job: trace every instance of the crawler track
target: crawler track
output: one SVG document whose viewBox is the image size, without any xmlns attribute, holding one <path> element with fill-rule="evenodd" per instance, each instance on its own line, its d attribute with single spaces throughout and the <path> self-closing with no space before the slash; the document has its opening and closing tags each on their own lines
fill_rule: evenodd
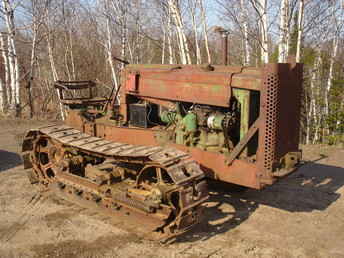
<svg viewBox="0 0 344 258">
<path fill-rule="evenodd" d="M 165 148 L 157 146 L 144 146 L 113 142 L 100 138 L 88 135 L 68 126 L 51 125 L 27 132 L 23 144 L 23 154 L 24 166 L 28 171 L 28 175 L 31 182 L 40 184 L 43 190 L 54 191 L 57 195 L 82 205 L 103 211 L 107 214 L 118 218 L 122 218 L 142 232 L 146 232 L 155 239 L 165 239 L 184 232 L 199 222 L 201 214 L 201 205 L 208 197 L 204 175 L 198 164 L 190 158 L 188 154 L 172 148 Z"/>
</svg>

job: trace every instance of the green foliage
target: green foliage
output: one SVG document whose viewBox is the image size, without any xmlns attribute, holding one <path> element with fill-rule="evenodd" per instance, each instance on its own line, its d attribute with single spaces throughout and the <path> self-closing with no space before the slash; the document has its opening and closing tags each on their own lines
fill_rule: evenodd
<svg viewBox="0 0 344 258">
<path fill-rule="evenodd" d="M 270 59 L 269 61 L 273 63 L 277 63 L 278 61 L 278 53 L 279 55 L 278 45 L 276 45 L 273 52 L 272 53 L 269 58 Z"/>
<path fill-rule="evenodd" d="M 344 80 L 342 79 L 332 80 L 333 85 L 330 91 L 330 113 L 328 118 L 328 122 L 330 127 L 334 133 L 339 134 L 344 134 L 344 103 L 343 105 L 344 97 L 343 89 L 344 87 Z"/>
<path fill-rule="evenodd" d="M 312 48 L 308 47 L 304 47 L 302 50 L 302 56 L 301 60 L 303 64 L 307 67 L 313 67 L 314 63 L 316 59 L 316 51 Z"/>
<path fill-rule="evenodd" d="M 337 134 L 333 135 L 330 135 L 325 137 L 325 142 L 329 145 L 343 145 L 344 147 L 344 134 Z"/>
</svg>

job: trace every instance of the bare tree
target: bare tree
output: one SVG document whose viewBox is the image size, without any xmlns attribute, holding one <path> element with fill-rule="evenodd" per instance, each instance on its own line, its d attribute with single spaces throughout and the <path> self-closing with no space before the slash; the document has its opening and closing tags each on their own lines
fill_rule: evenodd
<svg viewBox="0 0 344 258">
<path fill-rule="evenodd" d="M 54 9 L 53 11 L 52 9 L 57 7 L 52 6 L 50 2 L 46 9 L 45 19 L 46 33 L 46 40 L 47 44 L 48 56 L 49 61 L 53 80 L 55 81 L 59 80 L 59 76 L 57 71 L 55 59 L 53 46 L 54 34 L 53 25 L 54 27 L 53 20 L 54 16 L 53 13 Z M 59 111 L 62 120 L 66 119 L 65 118 L 65 113 L 63 105 L 60 100 L 62 96 L 60 96 L 60 92 L 56 89 L 56 93 L 58 97 L 59 101 Z"/>
<path fill-rule="evenodd" d="M 177 1 L 175 0 L 168 0 L 168 6 L 169 8 L 174 21 L 174 24 L 176 28 L 179 47 L 180 52 L 181 62 L 183 64 L 191 64 L 191 60 L 189 48 L 184 29 L 184 24 L 182 18 L 180 6 L 179 6 Z"/>
<path fill-rule="evenodd" d="M 256 11 L 258 15 L 259 28 L 260 32 L 260 41 L 261 61 L 263 63 L 267 63 L 269 62 L 269 58 L 268 37 L 268 27 L 267 6 L 267 0 L 250 0 L 251 3 Z"/>
<path fill-rule="evenodd" d="M 280 32 L 279 39 L 279 49 L 278 62 L 281 63 L 285 63 L 287 60 L 289 49 L 289 39 L 288 41 L 289 35 L 289 22 L 288 24 L 289 16 L 289 0 L 281 0 L 280 9 L 280 21 L 279 28 Z"/>
<path fill-rule="evenodd" d="M 1 112 L 6 112 L 8 108 L 8 104 L 12 103 L 11 102 L 10 85 L 10 75 L 9 66 L 7 45 L 5 45 L 5 42 L 7 42 L 7 38 L 5 33 L 0 33 L 0 45 L 2 53 L 4 72 L 4 82 L 0 76 L 1 84 L 1 96 L 0 94 L 1 102 Z"/>
<path fill-rule="evenodd" d="M 11 89 L 11 109 L 16 112 L 16 115 L 19 115 L 20 109 L 20 81 L 19 83 L 20 75 L 19 64 L 18 60 L 16 42 L 15 38 L 17 29 L 15 23 L 14 18 L 14 14 L 16 6 L 17 5 L 11 4 L 9 0 L 2 0 L 2 8 L 1 12 L 4 16 L 7 32 L 7 43 L 8 61 L 9 73 Z"/>
<path fill-rule="evenodd" d="M 246 65 L 246 66 L 250 64 L 250 56 L 251 54 L 249 40 L 248 16 L 247 5 L 245 1 L 244 0 L 240 0 L 241 18 L 242 25 L 243 29 L 243 43 L 244 53 L 243 64 Z"/>
<path fill-rule="evenodd" d="M 297 30 L 298 30 L 297 38 L 296 55 L 296 62 L 298 62 L 298 64 L 301 60 L 301 49 L 303 33 L 303 28 L 304 10 L 304 0 L 299 0 L 298 18 Z"/>
<path fill-rule="evenodd" d="M 210 65 L 212 59 L 211 58 L 210 50 L 209 46 L 208 33 L 208 27 L 207 22 L 206 9 L 205 11 L 203 0 L 199 0 L 199 6 L 201 14 L 201 18 L 203 33 L 205 47 L 207 55 L 207 60 Z"/>
<path fill-rule="evenodd" d="M 188 0 L 188 3 L 190 11 L 192 24 L 193 31 L 194 35 L 195 51 L 196 60 L 196 64 L 201 64 L 202 62 L 201 58 L 201 54 L 198 37 L 198 29 L 196 17 L 198 16 L 197 11 L 198 5 L 198 1 L 192 0 Z"/>
</svg>

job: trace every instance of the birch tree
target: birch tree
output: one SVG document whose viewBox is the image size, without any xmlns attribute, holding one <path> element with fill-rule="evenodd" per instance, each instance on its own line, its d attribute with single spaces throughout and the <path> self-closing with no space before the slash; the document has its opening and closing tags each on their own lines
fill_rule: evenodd
<svg viewBox="0 0 344 258">
<path fill-rule="evenodd" d="M 247 66 L 250 64 L 250 56 L 251 54 L 249 42 L 248 20 L 248 14 L 246 2 L 244 0 L 240 0 L 240 7 L 241 19 L 243 30 L 243 50 L 244 48 L 243 55 L 243 63 L 246 67 Z"/>
<path fill-rule="evenodd" d="M 199 2 L 199 6 L 201 14 L 201 19 L 203 34 L 204 41 L 206 53 L 207 53 L 207 60 L 210 65 L 211 61 L 211 57 L 209 45 L 208 34 L 208 29 L 206 11 L 204 5 L 203 0 L 198 0 Z"/>
<path fill-rule="evenodd" d="M 111 24 L 110 15 L 107 13 L 105 13 L 106 25 L 106 38 L 105 47 L 107 55 L 107 59 L 111 70 L 112 77 L 112 81 L 116 91 L 118 87 L 117 75 L 116 74 L 114 62 L 112 54 L 112 48 L 113 46 L 112 41 L 112 37 Z M 109 3 L 107 3 L 103 6 L 105 7 L 104 12 L 106 12 L 110 6 Z M 125 53 L 122 50 L 121 52 L 121 56 L 122 60 Z"/>
<path fill-rule="evenodd" d="M 48 2 L 49 3 L 46 9 L 45 19 L 46 31 L 46 38 L 47 46 L 48 58 L 50 66 L 52 77 L 54 81 L 60 80 L 59 79 L 59 75 L 57 71 L 55 59 L 54 55 L 53 42 L 54 38 L 53 21 L 54 15 L 52 14 L 52 10 L 54 7 L 50 4 L 52 3 Z M 60 96 L 60 92 L 56 89 L 55 91 L 57 95 L 58 99 L 59 112 L 62 120 L 65 120 L 65 113 L 63 105 L 60 100 L 62 96 Z"/>
<path fill-rule="evenodd" d="M 329 118 L 330 110 L 329 101 L 330 103 L 329 96 L 332 85 L 332 81 L 334 80 L 334 69 L 335 59 L 337 55 L 339 42 L 339 32 L 341 28 L 343 25 L 343 20 L 341 19 L 337 19 L 337 15 L 336 14 L 338 10 L 336 7 L 338 6 L 334 2 L 331 8 L 331 15 L 332 25 L 334 29 L 333 33 L 332 46 L 332 51 L 330 55 L 329 73 L 325 89 L 325 97 L 324 95 L 325 103 L 325 112 L 326 118 L 328 121 Z M 326 133 L 329 134 L 329 124 L 326 120 Z M 340 8 L 339 10 L 341 14 L 343 14 L 341 10 L 343 10 Z"/>
<path fill-rule="evenodd" d="M 317 106 L 318 93 L 317 89 L 319 89 L 320 81 L 321 81 L 320 74 L 320 68 L 322 64 L 321 50 L 322 49 L 318 48 L 315 54 L 316 55 L 314 63 L 312 68 L 310 78 L 311 76 L 310 85 L 310 101 L 307 116 L 306 140 L 306 144 L 310 144 L 312 124 L 313 125 L 315 126 L 315 130 L 313 139 L 313 143 L 317 141 L 318 139 L 318 133 L 320 126 L 320 119 L 318 119 L 319 114 L 318 110 L 319 106 Z"/>
<path fill-rule="evenodd" d="M 297 31 L 298 31 L 297 35 L 296 54 L 296 62 L 299 63 L 300 63 L 301 59 L 301 51 L 303 32 L 303 28 L 304 10 L 304 0 L 299 0 L 298 17 Z"/>
<path fill-rule="evenodd" d="M 181 14 L 180 6 L 179 6 L 177 1 L 175 0 L 168 0 L 168 6 L 170 10 L 171 14 L 173 18 L 177 33 L 178 42 L 180 53 L 181 63 L 184 64 L 191 64 L 191 60 L 189 48 L 186 38 L 186 37 L 184 29 L 184 25 Z"/>
<path fill-rule="evenodd" d="M 188 2 L 190 11 L 192 24 L 194 36 L 195 48 L 196 64 L 201 64 L 202 60 L 201 59 L 201 53 L 198 38 L 198 29 L 196 17 L 197 15 L 197 9 L 198 1 L 190 0 Z"/>
<path fill-rule="evenodd" d="M 334 80 L 334 65 L 335 59 L 337 55 L 338 49 L 338 44 L 339 38 L 338 40 L 338 35 L 336 34 L 333 39 L 332 54 L 331 52 L 330 61 L 329 72 L 328 79 L 326 84 L 325 93 L 325 98 L 324 96 L 325 102 L 325 115 L 328 116 L 330 111 L 329 108 L 329 93 L 331 89 L 333 78 Z"/>
<path fill-rule="evenodd" d="M 42 37 L 41 33 L 42 27 L 45 17 L 44 17 L 46 13 L 46 9 L 48 5 L 48 0 L 31 0 L 29 5 L 25 7 L 29 14 L 31 21 L 30 28 L 32 37 L 31 42 L 31 47 L 30 62 L 27 86 L 29 98 L 30 112 L 30 117 L 32 118 L 34 114 L 34 106 L 32 96 L 33 98 L 33 89 L 32 91 L 35 76 L 35 72 L 37 64 L 37 51 L 38 45 Z"/>
<path fill-rule="evenodd" d="M 257 13 L 258 17 L 260 40 L 261 61 L 264 65 L 265 62 L 265 64 L 269 62 L 269 58 L 268 39 L 268 27 L 267 6 L 267 0 L 250 0 L 250 1 Z"/>
<path fill-rule="evenodd" d="M 165 4 L 165 1 L 158 1 L 158 7 L 160 11 L 161 15 L 161 20 L 163 31 L 163 37 L 162 56 L 161 63 L 164 64 L 166 63 L 166 59 L 168 60 L 167 63 L 172 64 L 174 63 L 174 54 L 172 40 L 173 36 L 172 19 L 171 9 L 170 9 L 168 4 L 169 3 Z M 167 52 L 167 59 L 166 56 L 166 50 Z"/>
<path fill-rule="evenodd" d="M 16 27 L 14 19 L 15 5 L 11 4 L 9 0 L 2 0 L 2 13 L 4 16 L 7 32 L 7 44 L 9 71 L 11 94 L 11 109 L 16 112 L 16 116 L 18 116 L 20 111 L 20 80 L 19 82 L 20 74 L 19 65 L 17 53 L 16 42 L 15 35 L 16 37 Z"/>
<path fill-rule="evenodd" d="M 5 93 L 6 89 L 4 86 L 3 80 L 0 77 L 0 113 L 4 113 L 5 109 L 6 110 L 5 106 L 4 101 L 6 101 Z"/>
<path fill-rule="evenodd" d="M 6 112 L 8 108 L 8 106 L 11 102 L 10 85 L 10 80 L 8 55 L 7 45 L 5 45 L 5 42 L 7 42 L 6 35 L 5 33 L 0 33 L 0 45 L 2 54 L 3 62 L 4 78 L 4 82 L 0 77 L 1 89 L 0 87 L 1 92 L 0 96 L 1 100 L 1 112 Z"/>
<path fill-rule="evenodd" d="M 115 0 L 111 0 L 112 10 L 116 16 L 117 18 L 117 22 L 120 26 L 120 30 L 121 48 L 121 59 L 124 60 L 126 59 L 127 39 L 127 34 L 128 36 L 127 29 L 127 19 L 129 3 L 125 0 L 119 0 L 121 1 Z M 121 67 L 123 70 L 124 64 L 125 63 L 121 63 Z"/>
<path fill-rule="evenodd" d="M 289 49 L 289 39 L 288 41 L 289 35 L 289 26 L 288 22 L 289 18 L 289 1 L 287 0 L 281 0 L 280 9 L 280 21 L 279 28 L 280 32 L 279 39 L 279 43 L 278 48 L 279 46 L 278 61 L 280 63 L 285 63 L 287 60 Z"/>
</svg>

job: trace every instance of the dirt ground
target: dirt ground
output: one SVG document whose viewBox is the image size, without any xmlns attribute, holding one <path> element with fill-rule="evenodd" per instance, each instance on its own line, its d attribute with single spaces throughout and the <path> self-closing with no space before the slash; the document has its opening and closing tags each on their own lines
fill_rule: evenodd
<svg viewBox="0 0 344 258">
<path fill-rule="evenodd" d="M 109 223 L 106 217 L 52 197 L 43 197 L 37 193 L 35 188 L 29 184 L 22 166 L 19 154 L 21 137 L 26 129 L 39 126 L 40 122 L 0 121 L 0 257 L 190 257 L 332 257 L 344 257 L 344 163 L 344 148 L 321 146 L 303 146 L 305 165 L 295 173 L 275 184 L 261 191 L 250 190 L 239 193 L 229 192 L 225 185 L 218 189 L 210 187 L 211 199 L 207 202 L 205 221 L 170 245 L 144 240 Z"/>
</svg>

